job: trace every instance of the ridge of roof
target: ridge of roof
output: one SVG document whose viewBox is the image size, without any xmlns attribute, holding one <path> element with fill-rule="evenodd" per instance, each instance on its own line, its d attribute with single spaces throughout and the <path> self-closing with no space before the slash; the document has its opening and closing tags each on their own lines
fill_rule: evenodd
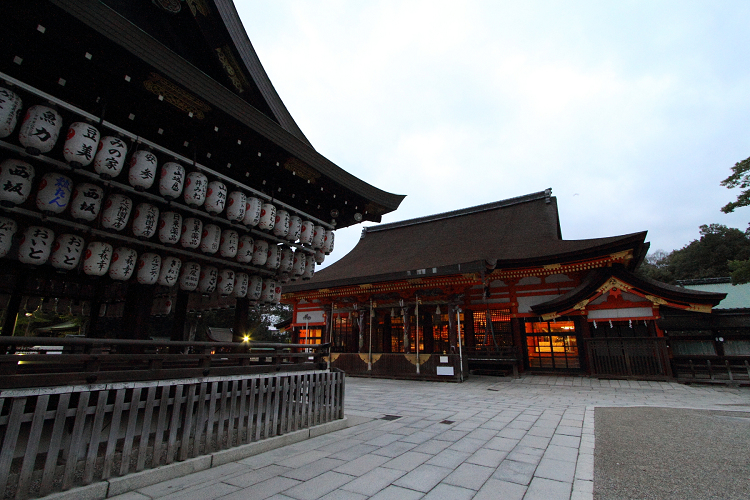
<svg viewBox="0 0 750 500">
<path fill-rule="evenodd" d="M 495 209 L 502 208 L 538 200 L 545 199 L 548 204 L 551 199 L 552 188 L 545 189 L 547 190 L 480 205 L 431 215 L 422 217 L 373 226 L 363 228 L 362 236 L 370 232 L 376 232 L 404 227 L 458 217 Z"/>
</svg>

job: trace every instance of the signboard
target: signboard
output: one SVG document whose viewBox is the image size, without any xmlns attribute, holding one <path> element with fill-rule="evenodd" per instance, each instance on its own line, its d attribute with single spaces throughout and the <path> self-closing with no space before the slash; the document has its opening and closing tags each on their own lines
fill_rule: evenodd
<svg viewBox="0 0 750 500">
<path fill-rule="evenodd" d="M 325 323 L 323 310 L 311 310 L 307 311 L 297 311 L 295 319 L 295 325 L 316 324 L 323 324 Z"/>
</svg>

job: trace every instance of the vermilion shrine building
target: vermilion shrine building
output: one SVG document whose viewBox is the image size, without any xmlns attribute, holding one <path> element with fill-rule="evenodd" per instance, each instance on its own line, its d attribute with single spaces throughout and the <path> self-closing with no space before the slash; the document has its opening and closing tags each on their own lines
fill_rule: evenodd
<svg viewBox="0 0 750 500">
<path fill-rule="evenodd" d="M 642 278 L 632 272 L 647 253 L 646 232 L 583 240 L 562 239 L 556 199 L 547 191 L 431 216 L 365 228 L 357 246 L 342 259 L 317 273 L 311 281 L 284 287 L 283 301 L 294 304 L 293 332 L 300 343 L 332 342 L 331 364 L 350 373 L 405 377 L 432 377 L 459 380 L 471 369 L 497 370 L 509 367 L 524 370 L 585 373 L 643 377 L 672 377 L 668 339 L 659 324 L 665 312 L 672 311 L 708 316 L 725 294 L 693 291 Z"/>
</svg>

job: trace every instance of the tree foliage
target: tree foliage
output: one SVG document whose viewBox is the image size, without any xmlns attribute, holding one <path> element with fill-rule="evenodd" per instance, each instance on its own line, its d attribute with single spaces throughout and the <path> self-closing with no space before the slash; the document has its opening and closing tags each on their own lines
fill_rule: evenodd
<svg viewBox="0 0 750 500">
<path fill-rule="evenodd" d="M 731 189 L 739 187 L 741 191 L 736 201 L 729 203 L 720 209 L 725 213 L 731 213 L 737 208 L 750 205 L 750 158 L 736 163 L 732 168 L 732 174 L 721 182 L 721 185 Z"/>
<path fill-rule="evenodd" d="M 718 224 L 700 226 L 700 238 L 693 241 L 681 249 L 670 252 L 658 251 L 648 255 L 645 261 L 639 268 L 638 273 L 643 276 L 669 283 L 673 283 L 677 280 L 732 276 L 734 272 L 743 272 L 750 275 L 750 266 L 744 266 L 736 263 L 750 262 L 750 239 L 747 234 L 737 229 Z"/>
</svg>

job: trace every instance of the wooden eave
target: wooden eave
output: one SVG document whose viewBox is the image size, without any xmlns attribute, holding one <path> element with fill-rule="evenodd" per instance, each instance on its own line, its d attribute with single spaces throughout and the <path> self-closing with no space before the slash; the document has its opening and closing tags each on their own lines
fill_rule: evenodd
<svg viewBox="0 0 750 500">
<path fill-rule="evenodd" d="M 256 66 L 253 75 L 280 121 L 276 122 L 255 108 L 231 91 L 150 36 L 112 9 L 95 0 L 49 0 L 102 36 L 129 52 L 145 63 L 155 68 L 173 82 L 203 99 L 212 106 L 251 129 L 262 137 L 272 142 L 312 168 L 344 190 L 367 201 L 371 209 L 362 211 L 365 220 L 380 221 L 381 216 L 396 209 L 405 196 L 385 192 L 348 173 L 318 153 L 303 139 L 295 135 L 295 127 L 290 126 L 291 117 L 281 111 L 282 104 L 264 71 L 260 74 Z M 235 11 L 231 13 L 228 6 L 228 0 L 216 1 L 225 22 L 235 20 L 228 27 L 234 41 L 239 40 L 241 25 Z M 248 40 L 237 48 L 246 65 L 260 66 L 256 54 L 253 63 L 252 48 Z M 338 227 L 354 224 L 353 220 L 340 220 Z"/>
<path fill-rule="evenodd" d="M 543 317 L 558 317 L 576 311 L 581 311 L 585 309 L 588 303 L 612 289 L 617 288 L 633 293 L 647 300 L 655 305 L 659 305 L 697 312 L 710 312 L 712 307 L 716 305 L 726 297 L 725 293 L 706 292 L 684 289 L 638 276 L 619 265 L 592 270 L 583 280 L 579 286 L 569 292 L 550 301 L 532 306 L 532 312 Z"/>
</svg>

